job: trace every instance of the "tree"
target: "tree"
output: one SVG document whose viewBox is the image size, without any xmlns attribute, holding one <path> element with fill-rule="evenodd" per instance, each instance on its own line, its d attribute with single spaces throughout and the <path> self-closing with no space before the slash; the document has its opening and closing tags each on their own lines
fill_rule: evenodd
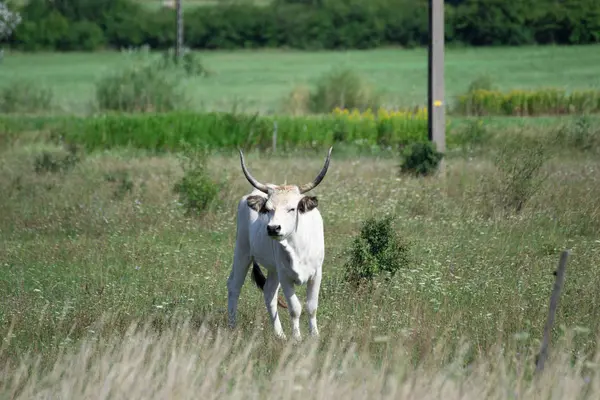
<svg viewBox="0 0 600 400">
<path fill-rule="evenodd" d="M 0 2 L 0 40 L 4 40 L 7 39 L 21 22 L 21 17 L 18 12 L 11 12 L 5 2 Z"/>
</svg>

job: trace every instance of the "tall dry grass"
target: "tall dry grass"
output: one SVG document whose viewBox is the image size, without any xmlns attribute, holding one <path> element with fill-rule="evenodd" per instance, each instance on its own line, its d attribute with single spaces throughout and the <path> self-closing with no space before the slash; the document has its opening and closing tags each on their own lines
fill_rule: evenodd
<svg viewBox="0 0 600 400">
<path fill-rule="evenodd" d="M 326 341 L 308 340 L 298 345 L 280 344 L 274 368 L 266 369 L 255 358 L 265 344 L 258 331 L 251 335 L 238 335 L 201 326 L 196 328 L 186 321 L 181 320 L 160 333 L 145 325 L 132 324 L 124 335 L 107 340 L 87 339 L 80 347 L 65 352 L 58 357 L 52 368 L 42 371 L 35 356 L 25 357 L 18 368 L 5 368 L 0 383 L 0 397 L 15 399 L 212 399 L 221 398 L 244 399 L 315 399 L 332 398 L 355 399 L 556 399 L 592 399 L 600 393 L 600 379 L 597 368 L 600 358 L 596 357 L 596 363 L 572 362 L 567 341 L 555 352 L 542 375 L 532 377 L 533 359 L 498 347 L 483 358 L 468 365 L 463 364 L 462 348 L 455 352 L 451 363 L 440 367 L 439 360 L 447 356 L 443 343 L 431 349 L 423 364 L 413 367 L 401 343 L 383 343 L 387 351 L 381 362 L 376 363 L 345 336 Z"/>
</svg>

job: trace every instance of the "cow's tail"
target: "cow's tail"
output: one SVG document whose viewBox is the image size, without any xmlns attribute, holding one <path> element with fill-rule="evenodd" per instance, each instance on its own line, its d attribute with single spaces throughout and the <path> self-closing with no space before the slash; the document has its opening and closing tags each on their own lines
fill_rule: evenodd
<svg viewBox="0 0 600 400">
<path fill-rule="evenodd" d="M 260 267 L 257 263 L 253 261 L 251 277 L 254 282 L 258 288 L 262 291 L 264 291 L 264 287 L 266 282 L 266 278 L 262 271 Z M 285 301 L 281 296 L 278 296 L 278 305 L 283 308 L 287 308 Z"/>
</svg>

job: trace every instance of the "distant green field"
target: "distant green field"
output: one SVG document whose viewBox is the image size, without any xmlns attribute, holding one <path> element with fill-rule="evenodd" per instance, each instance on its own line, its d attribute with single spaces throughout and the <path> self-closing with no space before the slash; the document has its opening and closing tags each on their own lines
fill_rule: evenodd
<svg viewBox="0 0 600 400">
<path fill-rule="evenodd" d="M 298 84 L 310 85 L 322 74 L 337 66 L 349 66 L 363 75 L 386 94 L 388 103 L 395 105 L 424 105 L 426 101 L 427 83 L 427 49 L 404 50 L 400 49 L 379 49 L 370 51 L 307 52 L 271 50 L 255 51 L 221 51 L 200 53 L 206 65 L 214 74 L 207 78 L 191 78 L 183 83 L 193 100 L 196 108 L 231 110 L 234 106 L 243 111 L 279 112 L 283 98 Z M 570 89 L 600 88 L 600 76 L 597 72 L 600 61 L 600 45 L 564 47 L 479 48 L 448 49 L 446 55 L 446 100 L 451 101 L 454 96 L 464 91 L 472 80 L 483 74 L 489 75 L 500 89 L 551 87 Z M 0 67 L 0 87 L 18 79 L 28 79 L 53 89 L 58 102 L 67 112 L 84 112 L 94 97 L 94 82 L 107 72 L 127 62 L 126 58 L 117 52 L 97 53 L 41 53 L 33 54 L 7 53 Z"/>
</svg>

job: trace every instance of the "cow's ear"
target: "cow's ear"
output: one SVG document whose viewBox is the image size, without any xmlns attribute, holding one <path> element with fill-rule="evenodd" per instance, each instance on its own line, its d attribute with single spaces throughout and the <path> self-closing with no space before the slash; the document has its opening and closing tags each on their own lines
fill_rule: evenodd
<svg viewBox="0 0 600 400">
<path fill-rule="evenodd" d="M 264 213 L 266 211 L 264 207 L 267 199 L 261 196 L 257 195 L 254 195 L 247 197 L 246 202 L 248 206 L 249 207 L 254 210 L 258 212 L 262 212 Z"/>
<path fill-rule="evenodd" d="M 298 209 L 300 213 L 304 213 L 312 210 L 318 206 L 318 202 L 317 197 L 313 196 L 304 196 L 300 201 L 298 205 Z"/>
</svg>

